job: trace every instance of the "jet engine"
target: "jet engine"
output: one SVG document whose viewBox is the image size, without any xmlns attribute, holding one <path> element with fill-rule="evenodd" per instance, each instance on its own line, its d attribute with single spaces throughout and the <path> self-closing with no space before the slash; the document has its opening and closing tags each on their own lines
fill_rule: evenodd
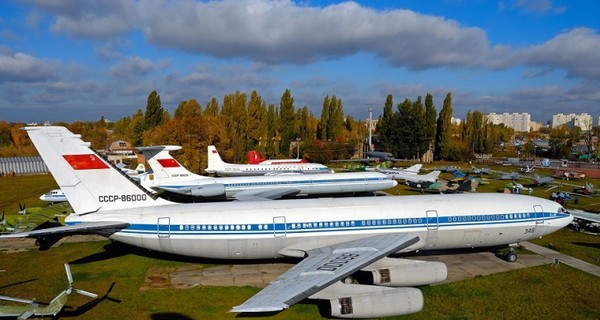
<svg viewBox="0 0 600 320">
<path fill-rule="evenodd" d="M 378 291 L 359 293 L 341 297 L 331 298 L 323 311 L 328 316 L 340 318 L 365 318 L 382 317 L 404 315 L 419 312 L 423 307 L 423 296 L 420 290 L 415 288 L 380 288 Z"/>
<path fill-rule="evenodd" d="M 225 188 L 223 184 L 217 183 L 212 183 L 210 184 L 200 185 L 196 187 L 189 189 L 185 190 L 187 194 L 194 196 L 209 197 L 220 196 L 225 195 Z"/>
<path fill-rule="evenodd" d="M 446 280 L 448 274 L 446 265 L 441 262 L 422 261 L 416 260 L 402 259 L 384 258 L 362 269 L 357 275 L 358 281 L 361 282 L 383 286 L 402 287 L 419 286 L 442 282 Z"/>
</svg>

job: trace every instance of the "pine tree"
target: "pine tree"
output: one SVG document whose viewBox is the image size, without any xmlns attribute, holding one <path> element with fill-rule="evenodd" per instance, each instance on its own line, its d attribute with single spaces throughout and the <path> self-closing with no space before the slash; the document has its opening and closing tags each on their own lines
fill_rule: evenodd
<svg viewBox="0 0 600 320">
<path fill-rule="evenodd" d="M 330 99 L 328 95 L 324 97 L 321 114 L 321 118 L 319 124 L 319 138 L 322 140 L 327 140 L 328 138 L 328 133 L 327 129 L 329 121 L 329 113 Z"/>
<path fill-rule="evenodd" d="M 394 119 L 395 115 L 393 109 L 393 97 L 391 94 L 387 96 L 386 101 L 384 105 L 383 114 L 377 124 L 377 129 L 378 139 L 382 144 L 385 150 L 397 156 L 396 146 L 397 144 L 396 138 L 394 134 L 395 123 Z M 368 146 L 369 149 L 371 146 Z"/>
<path fill-rule="evenodd" d="M 425 99 L 425 115 L 427 146 L 428 150 L 433 147 L 435 139 L 436 133 L 436 118 L 437 116 L 436 109 L 433 103 L 433 99 L 432 95 L 428 93 Z"/>
</svg>

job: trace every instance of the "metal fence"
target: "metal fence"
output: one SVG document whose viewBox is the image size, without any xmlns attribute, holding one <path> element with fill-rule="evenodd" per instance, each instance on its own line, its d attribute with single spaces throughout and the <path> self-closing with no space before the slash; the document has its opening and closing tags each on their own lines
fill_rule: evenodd
<svg viewBox="0 0 600 320">
<path fill-rule="evenodd" d="M 30 157 L 10 157 L 0 158 L 0 175 L 17 174 L 37 174 L 48 173 L 50 172 L 40 156 L 32 156 Z"/>
</svg>

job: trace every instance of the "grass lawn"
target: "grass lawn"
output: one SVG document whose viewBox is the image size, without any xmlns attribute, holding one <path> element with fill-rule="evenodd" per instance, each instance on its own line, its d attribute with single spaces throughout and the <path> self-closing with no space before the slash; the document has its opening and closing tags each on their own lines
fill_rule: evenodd
<svg viewBox="0 0 600 320">
<path fill-rule="evenodd" d="M 113 284 L 109 297 L 120 301 L 104 300 L 84 313 L 77 313 L 70 309 L 62 314 L 62 318 L 103 319 L 233 319 L 239 315 L 228 312 L 230 308 L 241 303 L 260 290 L 253 287 L 197 287 L 185 289 L 156 289 L 141 291 L 147 270 L 152 267 L 179 267 L 189 265 L 211 266 L 219 262 L 157 253 L 107 241 L 67 243 L 47 251 L 0 252 L 0 294 L 49 301 L 67 285 L 62 264 L 70 261 L 76 287 L 104 295 Z M 557 267 L 549 265 L 478 277 L 470 280 L 422 288 L 425 300 L 424 311 L 397 319 L 600 319 L 600 279 L 562 264 Z M 5 209 L 7 213 L 18 210 L 18 202 L 26 201 L 29 209 L 36 205 L 35 199 L 44 192 L 55 187 L 55 183 L 49 175 L 0 178 L 0 187 L 21 190 L 22 194 L 12 191 L 0 193 L 0 210 Z M 543 245 L 550 243 L 562 252 L 596 264 L 593 260 L 600 255 L 600 237 L 568 230 L 563 230 L 533 242 Z M 305 302 L 293 306 L 288 310 L 269 316 L 269 319 L 312 319 L 320 317 L 317 307 L 311 303 Z M 89 301 L 86 297 L 72 295 L 68 303 L 73 308 Z M 421 194 L 397 186 L 398 193 Z M 499 186 L 490 184 L 485 187 L 494 189 Z"/>
</svg>

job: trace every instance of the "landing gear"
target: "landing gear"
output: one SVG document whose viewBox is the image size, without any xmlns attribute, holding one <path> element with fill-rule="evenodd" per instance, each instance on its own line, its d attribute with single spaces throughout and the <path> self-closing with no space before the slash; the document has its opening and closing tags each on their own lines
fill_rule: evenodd
<svg viewBox="0 0 600 320">
<path fill-rule="evenodd" d="M 508 250 L 504 251 L 505 250 L 500 250 L 496 252 L 496 256 L 508 262 L 516 262 L 517 260 L 517 255 L 515 252 L 515 247 L 513 246 L 509 246 Z"/>
<path fill-rule="evenodd" d="M 513 248 L 512 248 L 504 254 L 504 259 L 508 262 L 515 262 L 517 261 L 517 257 L 516 253 L 515 253 Z"/>
</svg>

